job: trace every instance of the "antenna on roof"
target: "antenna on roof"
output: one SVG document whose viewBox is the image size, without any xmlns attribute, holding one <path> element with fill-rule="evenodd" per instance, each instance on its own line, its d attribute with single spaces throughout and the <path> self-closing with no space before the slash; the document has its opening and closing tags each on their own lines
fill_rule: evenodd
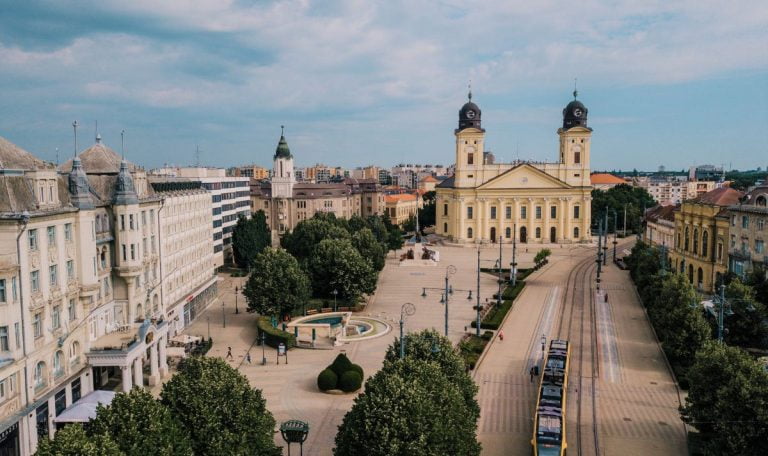
<svg viewBox="0 0 768 456">
<path fill-rule="evenodd" d="M 75 120 L 72 125 L 74 130 L 74 156 L 77 156 L 77 150 L 78 152 L 77 143 L 77 130 L 78 124 L 77 120 Z"/>
<path fill-rule="evenodd" d="M 125 158 L 124 149 L 124 139 L 125 129 L 121 130 L 121 152 L 123 160 Z"/>
<path fill-rule="evenodd" d="M 58 167 L 59 163 L 59 148 L 57 147 L 55 148 L 56 160 L 56 164 Z"/>
<path fill-rule="evenodd" d="M 281 125 L 281 137 L 284 136 L 284 125 Z"/>
<path fill-rule="evenodd" d="M 95 140 L 97 144 L 101 142 L 101 137 L 98 131 L 98 120 L 96 120 L 95 123 Z"/>
<path fill-rule="evenodd" d="M 196 160 L 195 165 L 196 167 L 200 167 L 200 153 L 199 146 L 200 145 L 196 144 L 196 149 L 195 154 Z"/>
</svg>

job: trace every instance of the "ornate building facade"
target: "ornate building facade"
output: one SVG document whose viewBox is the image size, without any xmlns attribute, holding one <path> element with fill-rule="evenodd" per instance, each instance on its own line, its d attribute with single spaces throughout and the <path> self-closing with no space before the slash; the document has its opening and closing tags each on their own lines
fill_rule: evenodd
<svg viewBox="0 0 768 456">
<path fill-rule="evenodd" d="M 273 160 L 273 168 L 271 180 L 251 181 L 251 212 L 263 210 L 272 233 L 273 242 L 277 242 L 284 233 L 294 229 L 299 222 L 313 217 L 315 213 L 321 212 L 332 213 L 338 218 L 349 218 L 356 215 L 364 217 L 383 213 L 385 205 L 384 196 L 376 179 L 357 179 L 348 177 L 338 183 L 313 183 L 297 182 L 292 153 L 289 148 L 285 136 L 281 135 Z"/>
<path fill-rule="evenodd" d="M 480 241 L 511 242 L 514 236 L 521 243 L 561 243 L 586 242 L 590 240 L 591 204 L 590 159 L 592 129 L 587 126 L 587 109 L 576 97 L 563 109 L 563 125 L 557 132 L 560 139 L 559 158 L 556 162 L 533 162 L 493 163 L 484 152 L 485 131 L 481 124 L 481 110 L 472 100 L 471 91 L 468 102 L 459 110 L 459 124 L 455 132 L 456 142 L 454 175 L 436 187 L 437 207 L 436 232 L 456 242 L 471 243 Z"/>
</svg>

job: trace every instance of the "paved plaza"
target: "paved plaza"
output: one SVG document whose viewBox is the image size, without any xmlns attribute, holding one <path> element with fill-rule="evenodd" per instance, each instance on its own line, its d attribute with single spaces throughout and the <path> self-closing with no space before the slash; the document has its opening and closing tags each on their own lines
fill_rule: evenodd
<svg viewBox="0 0 768 456">
<path fill-rule="evenodd" d="M 304 449 L 306 455 L 331 455 L 337 428 L 346 412 L 351 408 L 355 395 L 333 395 L 320 392 L 316 385 L 316 376 L 343 350 L 352 361 L 363 366 L 367 378 L 380 368 L 386 348 L 399 334 L 398 322 L 401 305 L 408 301 L 416 305 L 416 313 L 406 320 L 405 331 L 416 331 L 426 328 L 435 328 L 442 333 L 444 329 L 444 306 L 440 303 L 441 291 L 428 290 L 428 297 L 422 297 L 422 287 L 443 288 L 446 267 L 453 264 L 457 269 L 450 281 L 455 291 L 449 302 L 449 338 L 456 344 L 475 317 L 473 307 L 477 302 L 467 300 L 467 293 L 458 290 L 472 290 L 475 298 L 477 249 L 451 246 L 437 246 L 441 261 L 435 266 L 400 266 L 399 255 L 389 254 L 385 268 L 380 275 L 377 290 L 363 314 L 380 317 L 392 326 L 392 331 L 385 336 L 365 341 L 349 343 L 331 350 L 292 349 L 288 354 L 288 364 L 276 365 L 276 351 L 266 346 L 267 366 L 261 366 L 262 347 L 256 344 L 255 315 L 244 312 L 245 304 L 243 297 L 239 298 L 240 314 L 234 315 L 234 285 L 241 287 L 246 279 L 222 277 L 219 300 L 213 303 L 184 333 L 208 336 L 208 325 L 214 344 L 208 356 L 226 357 L 227 347 L 232 347 L 234 359 L 228 362 L 247 376 L 253 386 L 262 390 L 268 407 L 278 422 L 290 419 L 306 420 L 312 427 Z M 481 274 L 481 300 L 490 299 L 498 289 L 496 278 L 488 274 Z M 524 246 L 518 250 L 520 267 L 529 267 L 540 246 Z M 481 257 L 483 267 L 492 267 L 499 255 L 498 247 L 482 246 Z M 511 246 L 504 246 L 501 260 L 508 266 L 511 261 Z M 222 301 L 226 320 L 226 328 L 222 327 Z M 245 354 L 250 348 L 251 364 L 245 362 Z M 279 444 L 284 445 L 278 434 L 275 439 Z"/>
<path fill-rule="evenodd" d="M 442 287 L 446 266 L 455 265 L 457 272 L 450 278 L 454 291 L 449 304 L 449 338 L 456 343 L 476 316 L 464 290 L 476 289 L 477 249 L 452 246 L 437 246 L 442 261 L 436 266 L 403 266 L 391 253 L 380 276 L 377 291 L 363 313 L 381 318 L 392 326 L 392 331 L 383 337 L 349 344 L 326 350 L 293 349 L 289 351 L 287 363 L 276 364 L 276 351 L 268 346 L 265 350 L 267 365 L 261 365 L 262 347 L 256 344 L 255 315 L 246 313 L 243 296 L 238 299 L 240 314 L 234 315 L 234 286 L 242 287 L 245 278 L 221 277 L 219 299 L 184 332 L 208 336 L 208 327 L 215 342 L 208 356 L 226 357 L 227 347 L 232 347 L 234 359 L 227 361 L 247 376 L 253 386 L 262 390 L 268 407 L 279 423 L 288 419 L 300 419 L 309 422 L 311 430 L 304 449 L 306 455 L 331 455 L 338 425 L 353 403 L 355 395 L 333 395 L 319 392 L 316 386 L 316 375 L 342 351 L 364 368 L 367 378 L 380 368 L 386 348 L 398 335 L 399 310 L 404 302 L 413 302 L 417 313 L 406 320 L 406 332 L 434 327 L 442 333 L 444 326 L 444 309 L 439 291 L 428 291 L 426 299 L 421 296 L 422 287 Z M 609 264 L 603 282 L 610 298 L 607 305 L 599 308 L 601 323 L 600 340 L 614 349 L 606 370 L 606 361 L 601 358 L 601 375 L 598 392 L 600 444 L 604 454 L 640 455 L 644 454 L 677 455 L 685 453 L 685 436 L 677 411 L 677 394 L 660 351 L 626 273 Z M 529 381 L 528 368 L 541 357 L 541 334 L 550 334 L 561 307 L 569 271 L 595 250 L 582 246 L 550 246 L 553 251 L 550 264 L 528 278 L 526 287 L 503 325 L 504 341 L 494 338 L 474 377 L 480 389 L 478 398 L 481 408 L 478 434 L 485 455 L 525 454 L 529 451 L 537 383 Z M 488 274 L 481 274 L 481 300 L 490 299 L 497 290 L 496 278 Z M 530 267 L 534 255 L 542 246 L 524 245 L 517 250 L 520 267 Z M 481 250 L 482 267 L 492 267 L 498 256 L 498 249 L 485 245 Z M 511 259 L 511 247 L 503 246 L 503 262 L 508 265 Z M 250 349 L 251 364 L 244 357 Z M 278 433 L 276 443 L 284 445 Z"/>
</svg>

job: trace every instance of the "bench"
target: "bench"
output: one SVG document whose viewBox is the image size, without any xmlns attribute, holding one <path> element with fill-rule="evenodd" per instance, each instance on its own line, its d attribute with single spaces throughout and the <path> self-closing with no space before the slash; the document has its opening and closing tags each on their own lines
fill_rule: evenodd
<svg viewBox="0 0 768 456">
<path fill-rule="evenodd" d="M 332 311 L 332 308 L 328 307 L 321 309 L 321 313 L 327 313 Z"/>
<path fill-rule="evenodd" d="M 306 315 L 313 315 L 318 313 L 318 310 L 316 309 L 311 309 L 306 311 Z"/>
</svg>

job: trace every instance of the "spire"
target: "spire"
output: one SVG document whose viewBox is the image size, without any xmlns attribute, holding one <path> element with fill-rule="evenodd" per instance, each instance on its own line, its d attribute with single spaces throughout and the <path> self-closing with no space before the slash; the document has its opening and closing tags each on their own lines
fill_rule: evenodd
<svg viewBox="0 0 768 456">
<path fill-rule="evenodd" d="M 98 131 L 98 122 L 96 119 L 95 124 L 95 140 L 97 144 L 100 144 L 102 139 Z"/>
<path fill-rule="evenodd" d="M 68 188 L 72 204 L 80 209 L 93 209 L 93 202 L 90 195 L 90 189 L 85 171 L 82 167 L 79 156 L 75 156 L 72 163 L 72 168 L 68 177 Z"/>
<path fill-rule="evenodd" d="M 281 136 L 273 159 L 284 158 L 292 158 L 292 156 L 286 140 L 284 134 L 284 127 L 285 126 L 281 125 Z"/>
<path fill-rule="evenodd" d="M 121 162 L 116 184 L 116 189 L 114 203 L 118 205 L 134 204 L 138 204 L 138 197 L 135 188 L 132 176 L 128 168 L 128 162 L 123 158 Z"/>
<path fill-rule="evenodd" d="M 573 92 L 574 100 L 576 100 L 578 95 L 577 86 L 577 78 L 574 78 L 574 90 Z"/>
<path fill-rule="evenodd" d="M 76 157 L 78 153 L 77 140 L 77 131 L 78 123 L 76 119 L 72 124 L 74 131 L 74 156 Z"/>
<path fill-rule="evenodd" d="M 468 99 L 471 103 L 472 98 L 471 83 L 471 79 L 469 80 L 468 89 Z"/>
</svg>

